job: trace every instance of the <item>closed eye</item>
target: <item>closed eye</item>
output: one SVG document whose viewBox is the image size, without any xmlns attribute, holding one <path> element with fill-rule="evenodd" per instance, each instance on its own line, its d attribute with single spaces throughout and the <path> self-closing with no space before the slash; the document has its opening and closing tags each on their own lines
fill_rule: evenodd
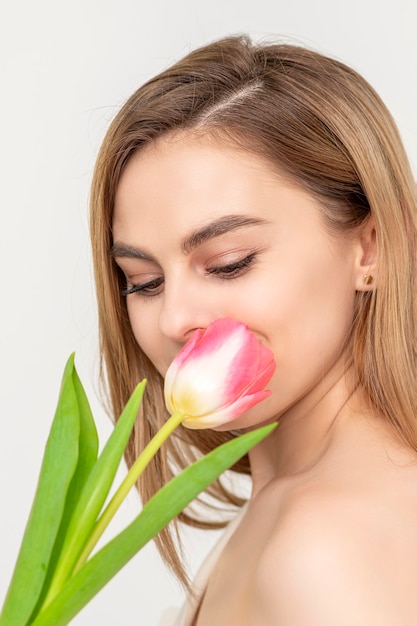
<svg viewBox="0 0 417 626">
<path fill-rule="evenodd" d="M 254 262 L 257 256 L 257 252 L 253 252 L 240 260 L 224 265 L 214 267 L 206 270 L 206 274 L 218 277 L 219 279 L 226 280 L 237 278 L 245 273 Z M 122 290 L 122 296 L 127 296 L 135 293 L 145 298 L 148 298 L 159 295 L 163 291 L 164 281 L 164 277 L 159 277 L 143 283 L 133 284 Z"/>
<path fill-rule="evenodd" d="M 122 296 L 126 296 L 130 295 L 134 293 L 138 293 L 143 296 L 148 297 L 158 295 L 161 293 L 164 280 L 163 276 L 146 282 L 145 283 L 135 284 L 122 290 Z"/>
<path fill-rule="evenodd" d="M 252 265 L 256 258 L 256 253 L 254 252 L 249 255 L 233 263 L 225 265 L 212 268 L 207 270 L 207 274 L 216 276 L 220 278 L 227 279 L 235 278 L 245 273 L 246 270 Z"/>
</svg>

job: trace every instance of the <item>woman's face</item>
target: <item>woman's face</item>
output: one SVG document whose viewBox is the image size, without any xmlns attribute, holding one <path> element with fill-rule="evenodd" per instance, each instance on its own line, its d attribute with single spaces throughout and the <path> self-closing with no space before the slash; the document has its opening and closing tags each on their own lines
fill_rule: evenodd
<svg viewBox="0 0 417 626">
<path fill-rule="evenodd" d="M 209 140 L 177 135 L 158 142 L 133 156 L 126 166 L 117 190 L 113 224 L 113 255 L 126 277 L 128 313 L 136 341 L 163 376 L 171 361 L 196 329 L 205 327 L 216 318 L 227 316 L 243 322 L 273 351 L 277 364 L 276 371 L 268 387 L 273 392 L 269 398 L 233 422 L 232 428 L 249 426 L 273 419 L 298 406 L 308 410 L 337 383 L 345 370 L 341 350 L 352 323 L 355 293 L 363 274 L 360 242 L 352 238 L 337 238 L 325 229 L 317 200 L 303 190 L 279 176 L 267 162 L 252 154 Z"/>
</svg>

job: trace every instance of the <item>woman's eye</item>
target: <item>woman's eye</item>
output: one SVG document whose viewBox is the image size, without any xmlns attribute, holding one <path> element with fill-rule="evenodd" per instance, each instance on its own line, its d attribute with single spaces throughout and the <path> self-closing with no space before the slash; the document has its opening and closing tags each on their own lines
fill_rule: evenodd
<svg viewBox="0 0 417 626">
<path fill-rule="evenodd" d="M 128 287 L 122 291 L 122 295 L 125 296 L 136 293 L 145 297 L 149 297 L 161 294 L 164 278 L 160 277 L 147 282 L 138 284 L 134 284 Z"/>
<path fill-rule="evenodd" d="M 233 278 L 238 276 L 244 273 L 247 268 L 252 264 L 255 259 L 256 255 L 255 253 L 251 253 L 251 254 L 236 262 L 221 266 L 212 268 L 206 272 L 211 275 L 215 275 L 221 278 Z"/>
</svg>

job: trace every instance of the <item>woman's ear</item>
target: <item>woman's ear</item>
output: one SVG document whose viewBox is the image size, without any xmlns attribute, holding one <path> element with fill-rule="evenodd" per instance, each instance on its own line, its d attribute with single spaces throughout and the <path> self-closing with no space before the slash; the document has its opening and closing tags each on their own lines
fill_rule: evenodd
<svg viewBox="0 0 417 626">
<path fill-rule="evenodd" d="M 376 283 L 377 261 L 377 240 L 374 220 L 372 214 L 367 220 L 364 226 L 359 229 L 356 247 L 355 274 L 355 287 L 357 291 L 372 291 L 375 287 Z"/>
</svg>

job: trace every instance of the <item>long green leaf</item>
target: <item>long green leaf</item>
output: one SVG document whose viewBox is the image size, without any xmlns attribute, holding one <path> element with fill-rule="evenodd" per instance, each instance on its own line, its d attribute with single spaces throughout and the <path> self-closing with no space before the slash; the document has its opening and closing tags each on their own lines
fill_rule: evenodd
<svg viewBox="0 0 417 626">
<path fill-rule="evenodd" d="M 121 460 L 138 413 L 146 382 L 142 381 L 134 391 L 113 430 L 103 450 L 91 471 L 83 488 L 70 521 L 50 588 L 46 597 L 45 604 L 49 604 L 69 577 L 86 542 L 92 530 L 109 492 Z"/>
<path fill-rule="evenodd" d="M 0 625 L 5 626 L 23 626 L 28 621 L 41 593 L 57 533 L 62 519 L 67 493 L 78 459 L 78 447 L 80 426 L 77 400 L 73 382 L 74 355 L 70 356 L 65 368 L 57 408 L 45 449 L 37 487 L 28 521 L 22 541 L 15 568 L 0 618 Z"/>
<path fill-rule="evenodd" d="M 58 563 L 70 522 L 82 490 L 97 460 L 98 450 L 98 436 L 89 402 L 75 367 L 72 371 L 72 380 L 78 407 L 80 425 L 79 440 L 79 451 L 77 465 L 69 487 L 59 530 L 54 545 L 44 583 L 43 588 L 30 619 L 35 617 L 45 600 Z"/>
<path fill-rule="evenodd" d="M 273 424 L 245 434 L 219 447 L 183 471 L 160 490 L 145 506 L 137 518 L 123 531 L 105 546 L 94 556 L 66 583 L 61 592 L 38 616 L 31 626 L 65 626 L 146 543 L 155 536 L 199 494 L 223 472 L 231 466 L 275 428 Z"/>
<path fill-rule="evenodd" d="M 77 500 L 88 477 L 97 460 L 99 443 L 97 431 L 89 402 L 86 394 L 75 367 L 74 366 L 73 377 L 73 381 L 79 409 L 80 421 L 80 441 L 79 456 L 76 474 L 71 485 L 71 497 L 74 504 Z"/>
</svg>

